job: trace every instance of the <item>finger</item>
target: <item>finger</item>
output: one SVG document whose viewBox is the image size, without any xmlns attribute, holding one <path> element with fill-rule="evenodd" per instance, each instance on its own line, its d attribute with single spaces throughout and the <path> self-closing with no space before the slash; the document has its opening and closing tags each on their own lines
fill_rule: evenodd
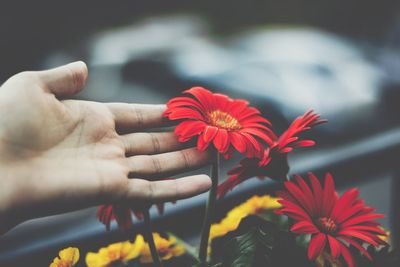
<svg viewBox="0 0 400 267">
<path fill-rule="evenodd" d="M 128 134 L 121 136 L 121 140 L 122 140 L 125 146 L 125 151 L 127 155 L 142 155 L 157 154 L 166 152 L 175 151 L 187 147 L 186 143 L 181 143 L 173 132 L 159 132 L 157 133 L 134 133 Z"/>
<path fill-rule="evenodd" d="M 124 131 L 128 129 L 135 129 L 152 128 L 163 127 L 167 125 L 167 120 L 163 118 L 163 113 L 165 109 L 165 105 L 156 105 L 138 104 L 116 103 L 108 103 L 107 105 L 114 117 L 117 129 Z"/>
<path fill-rule="evenodd" d="M 211 187 L 211 179 L 205 175 L 196 175 L 194 176 L 190 176 L 183 178 L 170 180 L 156 181 L 149 181 L 141 179 L 130 179 L 127 189 L 127 193 L 123 195 L 125 196 L 127 201 L 142 201 L 154 203 L 155 202 L 161 202 L 172 201 L 190 197 L 197 195 L 206 191 Z"/>
<path fill-rule="evenodd" d="M 130 177 L 163 177 L 199 168 L 210 162 L 210 154 L 206 151 L 202 152 L 197 150 L 196 147 L 182 150 L 154 155 L 146 155 L 134 156 L 127 158 L 129 169 L 130 167 Z"/>
<path fill-rule="evenodd" d="M 70 96 L 77 93 L 83 89 L 88 75 L 88 70 L 86 64 L 81 61 L 71 63 L 63 66 L 48 70 L 42 71 L 37 72 L 37 73 L 47 90 L 54 94 L 58 97 Z"/>
</svg>

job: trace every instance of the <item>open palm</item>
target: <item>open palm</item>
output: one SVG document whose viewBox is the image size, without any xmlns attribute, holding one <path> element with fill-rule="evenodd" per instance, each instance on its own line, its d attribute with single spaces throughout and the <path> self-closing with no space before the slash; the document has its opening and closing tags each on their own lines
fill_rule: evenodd
<svg viewBox="0 0 400 267">
<path fill-rule="evenodd" d="M 199 167 L 209 162 L 207 153 L 202 153 L 193 148 L 184 148 L 177 140 L 172 132 L 149 132 L 149 129 L 166 126 L 162 116 L 164 105 L 144 105 L 117 103 L 102 103 L 74 100 L 63 100 L 83 89 L 87 75 L 85 63 L 78 62 L 47 71 L 20 73 L 8 80 L 0 89 L 0 152 L 0 179 L 2 186 L 0 190 L 0 219 L 5 222 L 4 231 L 18 223 L 27 219 L 104 203 L 126 202 L 135 207 L 147 203 L 172 200 L 191 196 L 203 192 L 209 188 L 211 182 L 207 176 L 201 175 L 166 181 L 151 181 Z"/>
</svg>

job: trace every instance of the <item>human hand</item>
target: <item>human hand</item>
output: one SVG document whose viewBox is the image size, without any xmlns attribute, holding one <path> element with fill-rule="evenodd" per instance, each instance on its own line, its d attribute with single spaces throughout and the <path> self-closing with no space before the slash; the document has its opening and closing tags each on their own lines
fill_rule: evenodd
<svg viewBox="0 0 400 267">
<path fill-rule="evenodd" d="M 202 153 L 193 148 L 185 148 L 177 140 L 172 132 L 161 132 L 145 133 L 146 129 L 165 127 L 162 117 L 164 105 L 146 105 L 115 103 L 101 103 L 66 99 L 84 88 L 88 70 L 83 62 L 75 62 L 52 70 L 20 73 L 12 77 L 0 87 L 0 234 L 21 222 L 29 219 L 83 208 L 99 204 L 122 202 L 142 206 L 146 203 L 169 201 L 192 196 L 207 191 L 211 183 L 207 176 L 200 175 L 165 181 L 150 181 L 142 178 L 162 178 L 202 166 L 208 163 L 208 152 Z"/>
</svg>

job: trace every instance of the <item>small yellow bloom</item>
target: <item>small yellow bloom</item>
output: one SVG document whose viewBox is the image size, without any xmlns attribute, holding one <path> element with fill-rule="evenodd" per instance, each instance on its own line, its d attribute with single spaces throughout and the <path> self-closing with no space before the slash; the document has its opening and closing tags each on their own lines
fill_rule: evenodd
<svg viewBox="0 0 400 267">
<path fill-rule="evenodd" d="M 379 235 L 379 238 L 387 243 L 390 243 L 390 236 L 391 232 L 389 231 L 385 231 L 386 230 L 382 227 L 380 227 L 381 229 L 386 232 L 386 235 Z"/>
<path fill-rule="evenodd" d="M 71 267 L 75 265 L 78 261 L 80 256 L 79 253 L 79 248 L 69 247 L 60 251 L 58 257 L 54 258 L 53 262 L 50 265 L 50 267 Z"/>
<path fill-rule="evenodd" d="M 281 207 L 281 203 L 278 203 L 279 198 L 275 198 L 268 195 L 260 196 L 255 195 L 249 199 L 245 202 L 229 211 L 226 217 L 219 223 L 211 225 L 209 241 L 211 241 L 216 238 L 224 235 L 232 231 L 236 230 L 240 223 L 242 219 L 250 215 L 254 215 L 259 214 L 267 210 L 271 210 L 276 209 Z"/>
<path fill-rule="evenodd" d="M 173 257 L 178 257 L 184 254 L 186 251 L 185 247 L 181 244 L 177 243 L 176 237 L 170 236 L 166 239 L 160 236 L 159 233 L 153 233 L 153 236 L 156 248 L 158 252 L 161 259 L 163 260 L 167 260 L 172 258 Z M 148 244 L 146 243 L 141 252 L 140 258 L 139 259 L 141 263 L 149 263 L 153 262 L 150 249 Z"/>
<path fill-rule="evenodd" d="M 115 263 L 120 262 L 125 263 L 139 256 L 145 243 L 142 235 L 137 235 L 134 243 L 129 242 L 129 241 L 114 243 L 106 247 L 100 249 L 97 253 L 89 252 L 86 256 L 86 263 L 88 267 L 108 267 Z"/>
</svg>

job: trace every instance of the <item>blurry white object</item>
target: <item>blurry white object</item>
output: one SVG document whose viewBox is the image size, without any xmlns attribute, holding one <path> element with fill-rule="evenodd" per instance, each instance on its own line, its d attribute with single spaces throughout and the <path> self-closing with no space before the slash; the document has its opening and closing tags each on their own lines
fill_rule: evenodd
<svg viewBox="0 0 400 267">
<path fill-rule="evenodd" d="M 176 68 L 190 77 L 210 83 L 217 84 L 222 87 L 241 91 L 274 101 L 288 117 L 301 113 L 311 107 L 328 116 L 341 110 L 355 108 L 374 104 L 383 76 L 380 70 L 371 64 L 357 45 L 350 41 L 335 35 L 313 29 L 304 28 L 280 29 L 275 28 L 237 35 L 230 45 L 218 49 L 205 42 L 192 47 L 191 53 L 181 53 L 175 63 L 180 65 Z"/>
<path fill-rule="evenodd" d="M 103 32 L 91 39 L 89 43 L 90 59 L 90 64 L 95 65 L 124 64 L 128 61 L 158 52 L 169 52 L 180 48 L 179 44 L 189 38 L 203 34 L 205 28 L 203 22 L 196 18 L 189 16 L 176 16 L 172 17 L 148 19 L 141 22 L 126 27 L 113 29 L 108 32 Z"/>
</svg>

